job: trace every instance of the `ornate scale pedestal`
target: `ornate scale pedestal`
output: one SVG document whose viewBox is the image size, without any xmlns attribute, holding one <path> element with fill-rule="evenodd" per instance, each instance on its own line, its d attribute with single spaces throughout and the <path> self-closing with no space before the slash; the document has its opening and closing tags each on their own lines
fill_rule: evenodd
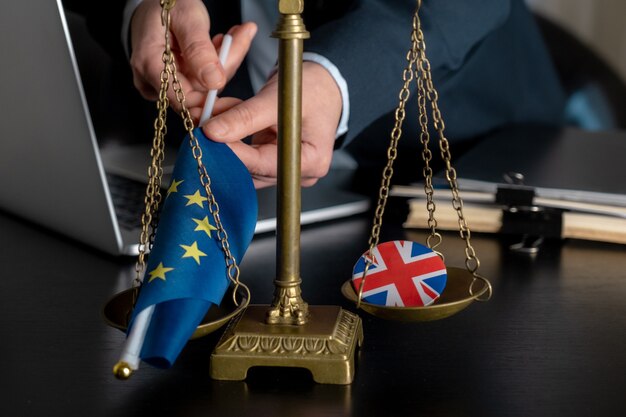
<svg viewBox="0 0 626 417">
<path fill-rule="evenodd" d="M 335 306 L 308 306 L 301 297 L 300 284 L 300 218 L 301 206 L 300 187 L 302 64 L 303 40 L 309 37 L 301 17 L 304 5 L 302 0 L 279 0 L 280 19 L 273 36 L 279 39 L 279 54 L 278 77 L 279 86 L 278 109 L 278 168 L 277 276 L 274 300 L 271 306 L 250 306 L 243 315 L 230 323 L 211 358 L 211 376 L 216 379 L 229 380 L 245 380 L 248 369 L 255 366 L 278 366 L 301 367 L 310 370 L 315 381 L 322 383 L 347 384 L 353 381 L 355 349 L 362 343 L 363 337 L 361 321 L 358 316 Z"/>
<path fill-rule="evenodd" d="M 249 368 L 256 366 L 298 367 L 308 369 L 317 383 L 348 384 L 352 382 L 355 370 L 354 358 L 357 347 L 361 345 L 363 338 L 361 320 L 357 315 L 335 306 L 310 306 L 309 311 L 309 321 L 303 325 L 269 325 L 264 323 L 268 306 L 249 306 L 244 315 L 231 321 L 211 357 L 211 377 L 218 380 L 245 380 Z"/>
</svg>

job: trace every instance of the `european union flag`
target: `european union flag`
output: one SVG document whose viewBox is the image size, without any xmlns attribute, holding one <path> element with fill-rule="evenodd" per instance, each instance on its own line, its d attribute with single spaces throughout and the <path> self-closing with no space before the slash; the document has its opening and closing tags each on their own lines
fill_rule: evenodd
<svg viewBox="0 0 626 417">
<path fill-rule="evenodd" d="M 224 253 L 217 235 L 213 218 L 208 208 L 206 192 L 200 182 L 197 163 L 192 154 L 188 136 L 182 143 L 164 203 L 141 289 L 131 321 L 146 307 L 155 306 L 140 355 L 142 360 L 158 367 L 167 367 L 171 366 L 211 305 L 220 303 L 229 285 Z M 220 219 L 227 234 L 231 252 L 239 264 L 253 236 L 257 217 L 257 201 L 252 179 L 247 169 L 227 145 L 208 140 L 200 129 L 195 129 L 194 134 L 201 146 L 203 163 L 206 167 L 211 181 L 211 189 L 219 206 Z"/>
</svg>

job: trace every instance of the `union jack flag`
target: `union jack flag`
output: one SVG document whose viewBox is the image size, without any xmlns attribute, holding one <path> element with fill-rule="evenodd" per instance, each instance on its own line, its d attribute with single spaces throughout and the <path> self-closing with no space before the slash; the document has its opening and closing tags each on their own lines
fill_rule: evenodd
<svg viewBox="0 0 626 417">
<path fill-rule="evenodd" d="M 367 272 L 362 296 L 364 301 L 373 304 L 391 306 L 426 306 L 434 302 L 442 293 L 446 285 L 447 275 L 444 263 L 436 253 L 426 246 L 411 241 L 390 241 L 376 246 L 372 251 L 371 263 Z M 354 265 L 352 283 L 358 294 L 369 252 L 365 252 Z"/>
</svg>

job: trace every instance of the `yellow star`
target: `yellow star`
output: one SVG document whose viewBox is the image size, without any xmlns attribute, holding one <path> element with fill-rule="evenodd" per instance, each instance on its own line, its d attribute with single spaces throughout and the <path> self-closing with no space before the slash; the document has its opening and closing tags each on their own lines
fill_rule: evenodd
<svg viewBox="0 0 626 417">
<path fill-rule="evenodd" d="M 192 195 L 185 195 L 184 197 L 188 199 L 186 206 L 193 205 L 191 204 L 196 204 L 202 208 L 203 208 L 203 202 L 207 200 L 207 198 L 200 195 L 200 191 L 198 190 Z"/>
<path fill-rule="evenodd" d="M 167 191 L 167 193 L 168 197 L 170 193 L 174 192 L 178 192 L 177 186 L 178 187 L 184 180 L 177 181 L 174 179 L 172 179 L 172 182 L 170 186 Z"/>
<path fill-rule="evenodd" d="M 214 230 L 218 230 L 212 225 L 211 225 L 208 219 L 208 216 L 205 216 L 205 218 L 201 220 L 193 218 L 192 219 L 197 225 L 197 227 L 193 230 L 196 231 L 204 231 L 209 236 L 207 237 L 211 237 L 211 231 Z"/>
<path fill-rule="evenodd" d="M 166 279 L 165 274 L 170 271 L 174 270 L 174 268 L 164 267 L 163 263 L 161 262 L 154 270 L 149 272 L 150 277 L 148 283 L 152 282 L 153 280 L 157 278 L 161 279 L 165 281 Z"/>
<path fill-rule="evenodd" d="M 199 266 L 200 264 L 200 257 L 203 256 L 207 256 L 206 254 L 198 249 L 196 240 L 193 244 L 189 246 L 185 245 L 180 245 L 184 250 L 185 248 L 185 252 L 182 256 L 182 258 L 192 257 L 197 263 Z"/>
</svg>

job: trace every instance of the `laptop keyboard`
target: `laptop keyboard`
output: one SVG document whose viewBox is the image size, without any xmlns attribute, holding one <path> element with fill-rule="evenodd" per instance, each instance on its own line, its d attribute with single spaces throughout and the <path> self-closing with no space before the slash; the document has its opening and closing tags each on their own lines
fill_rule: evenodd
<svg viewBox="0 0 626 417">
<path fill-rule="evenodd" d="M 116 214 L 120 227 L 131 230 L 137 229 L 141 227 L 141 217 L 145 209 L 144 200 L 146 185 L 147 184 L 116 175 L 107 173 L 107 179 Z"/>
</svg>

